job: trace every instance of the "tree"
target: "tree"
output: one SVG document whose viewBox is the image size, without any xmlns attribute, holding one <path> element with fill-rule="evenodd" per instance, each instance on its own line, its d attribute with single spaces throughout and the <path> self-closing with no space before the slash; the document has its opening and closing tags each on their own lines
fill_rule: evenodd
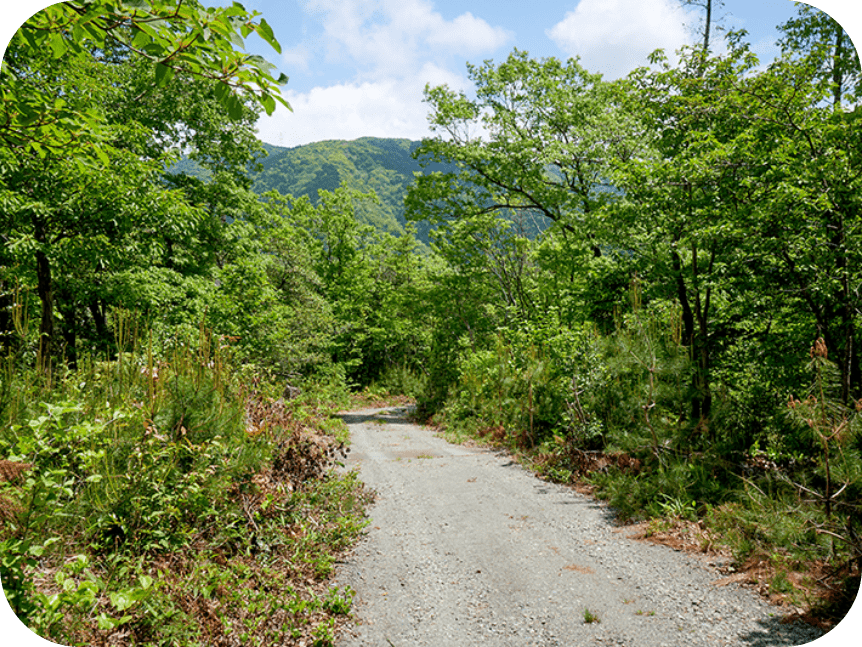
<svg viewBox="0 0 862 647">
<path fill-rule="evenodd" d="M 711 0 L 682 0 L 683 6 L 695 6 L 704 9 L 704 17 L 703 26 L 701 29 L 703 39 L 702 52 L 704 57 L 708 57 L 710 52 L 710 40 L 713 29 L 713 9 L 720 9 L 725 3 L 721 0 L 716 0 L 715 3 Z"/>
<path fill-rule="evenodd" d="M 289 107 L 278 91 L 278 86 L 288 81 L 284 75 L 273 76 L 274 67 L 261 57 L 238 52 L 244 38 L 254 32 L 280 53 L 280 46 L 265 19 L 255 20 L 259 12 L 248 12 L 237 2 L 228 7 L 205 8 L 196 0 L 83 0 L 52 5 L 33 16 L 19 29 L 4 58 L 0 99 L 3 109 L 0 119 L 0 140 L 9 150 L 82 154 L 85 158 L 98 156 L 103 120 L 96 106 L 57 100 L 56 88 L 35 83 L 31 62 L 44 54 L 66 61 L 100 60 L 103 54 L 118 51 L 147 62 L 154 87 L 165 87 L 176 74 L 207 78 L 216 82 L 218 97 L 232 117 L 240 118 L 242 109 L 241 95 L 250 96 L 271 115 L 277 102 Z"/>
<path fill-rule="evenodd" d="M 398 237 L 359 223 L 356 217 L 357 206 L 362 202 L 375 203 L 376 195 L 360 193 L 343 185 L 332 191 L 320 190 L 316 207 L 308 197 L 283 196 L 274 191 L 264 194 L 267 209 L 273 218 L 264 233 L 273 278 L 297 312 L 298 321 L 309 320 L 308 333 L 318 341 L 317 348 L 328 353 L 331 361 L 342 366 L 349 381 L 365 385 L 382 376 L 388 368 L 410 365 L 415 368 L 422 353 L 424 326 L 413 313 L 416 307 L 415 287 L 421 267 L 413 228 Z M 313 318 L 315 304 L 320 305 L 325 316 Z M 308 298 L 310 290 L 316 297 Z"/>
<path fill-rule="evenodd" d="M 736 48 L 727 58 L 704 57 L 697 47 L 685 52 L 679 68 L 671 68 L 665 60 L 659 69 L 637 71 L 631 76 L 647 129 L 656 134 L 651 155 L 632 160 L 618 177 L 624 196 L 614 222 L 621 218 L 632 235 L 631 244 L 634 254 L 641 260 L 642 276 L 653 285 L 652 296 L 676 299 L 681 311 L 683 344 L 688 347 L 695 370 L 692 378 L 691 421 L 709 421 L 712 405 L 711 372 L 718 340 L 715 328 L 716 310 L 732 294 L 730 277 L 737 275 L 742 234 L 727 224 L 746 199 L 738 190 L 745 168 L 735 160 L 733 142 L 748 126 L 721 109 L 727 86 L 751 71 L 756 62 L 745 48 Z"/>
<path fill-rule="evenodd" d="M 523 222 L 535 221 L 530 235 L 546 230 L 545 235 L 564 237 L 567 258 L 559 263 L 585 266 L 625 244 L 604 218 L 605 208 L 620 197 L 613 184 L 615 171 L 623 162 L 641 154 L 650 135 L 641 128 L 637 115 L 626 107 L 629 99 L 623 83 L 606 83 L 572 59 L 564 63 L 554 58 L 535 60 L 517 49 L 499 66 L 487 61 L 483 66 L 468 66 L 470 76 L 477 88 L 475 101 L 444 86 L 426 89 L 426 101 L 431 104 L 430 126 L 441 136 L 424 140 L 414 155 L 425 165 L 435 162 L 458 164 L 459 172 L 434 172 L 417 178 L 406 199 L 406 216 L 413 220 L 425 219 L 438 224 L 450 221 L 476 221 L 487 234 L 487 216 Z M 517 301 L 530 306 L 512 273 L 500 287 Z M 492 259 L 501 248 L 497 244 L 483 247 L 487 259 Z M 497 276 L 503 279 L 504 267 L 495 261 Z M 515 255 L 508 259 L 519 264 Z"/>
<path fill-rule="evenodd" d="M 858 107 L 850 110 L 827 106 L 825 100 L 833 95 L 834 86 L 819 82 L 821 70 L 815 59 L 807 57 L 794 60 L 785 57 L 774 62 L 765 73 L 737 81 L 728 110 L 749 124 L 745 139 L 740 141 L 736 151 L 737 159 L 750 170 L 743 186 L 750 196 L 751 206 L 740 214 L 749 236 L 757 265 L 773 294 L 792 299 L 813 325 L 808 337 L 822 337 L 839 367 L 841 378 L 841 400 L 846 406 L 862 386 L 857 334 L 862 306 L 858 289 L 862 264 L 862 210 L 859 196 L 862 173 L 859 132 L 862 115 Z"/>
<path fill-rule="evenodd" d="M 216 248 L 224 239 L 217 232 L 229 218 L 212 210 L 232 193 L 219 188 L 238 181 L 258 146 L 251 129 L 258 105 L 271 112 L 281 98 L 273 94 L 284 77 L 272 77 L 272 65 L 234 50 L 252 30 L 279 49 L 269 26 L 236 4 L 229 8 L 205 9 L 196 2 L 85 2 L 54 5 L 28 20 L 9 45 L 0 80 L 3 114 L 0 118 L 0 139 L 4 143 L 0 177 L 6 208 L 6 245 L 20 262 L 22 253 L 33 253 L 35 282 L 42 305 L 39 355 L 44 365 L 52 353 L 56 294 L 61 294 L 66 342 L 73 342 L 77 307 L 88 306 L 100 337 L 106 337 L 104 310 L 105 273 L 116 275 L 136 262 L 148 266 L 160 248 L 164 264 L 173 268 L 181 257 L 178 247 L 195 239 Z M 161 172 L 179 146 L 191 151 L 206 165 L 232 176 L 205 186 L 170 176 L 166 188 Z M 76 267 L 76 276 L 65 276 L 65 287 L 57 292 L 51 265 L 70 257 L 68 240 L 104 240 L 107 246 L 91 246 L 88 265 L 68 263 L 63 268 Z M 81 274 L 81 266 L 99 269 Z M 170 82 L 176 75 L 186 82 Z"/>
<path fill-rule="evenodd" d="M 831 90 L 832 103 L 836 109 L 840 109 L 844 100 L 859 101 L 862 90 L 859 57 L 849 37 L 842 27 L 827 14 L 809 5 L 797 2 L 797 16 L 778 26 L 785 36 L 778 42 L 783 52 L 792 56 L 807 59 L 807 64 L 817 71 L 815 79 L 822 87 Z"/>
</svg>

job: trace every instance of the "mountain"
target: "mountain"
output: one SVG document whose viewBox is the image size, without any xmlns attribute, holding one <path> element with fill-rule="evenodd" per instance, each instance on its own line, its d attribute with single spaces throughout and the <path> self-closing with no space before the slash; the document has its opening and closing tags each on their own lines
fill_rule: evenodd
<svg viewBox="0 0 862 647">
<path fill-rule="evenodd" d="M 420 143 L 404 139 L 390 139 L 367 137 L 352 141 L 334 140 L 287 148 L 264 145 L 269 155 L 260 161 L 264 170 L 253 175 L 253 188 L 258 194 L 274 189 L 283 194 L 290 194 L 296 197 L 306 194 L 316 204 L 318 189 L 332 191 L 345 181 L 351 188 L 364 192 L 374 190 L 381 204 L 358 205 L 357 218 L 381 230 L 397 234 L 402 232 L 405 221 L 403 200 L 408 187 L 414 178 L 414 173 L 424 171 L 411 155 Z M 425 223 L 417 223 L 418 237 L 426 243 L 429 226 Z M 446 166 L 436 164 L 428 166 L 428 171 L 452 169 Z"/>
<path fill-rule="evenodd" d="M 454 164 L 429 164 L 424 170 L 412 155 L 421 142 L 401 139 L 365 137 L 353 141 L 331 140 L 288 148 L 263 143 L 267 155 L 259 160 L 262 167 L 261 171 L 250 171 L 253 190 L 260 195 L 273 189 L 284 195 L 300 196 L 307 195 L 315 205 L 318 201 L 318 189 L 332 191 L 344 183 L 352 189 L 367 193 L 373 190 L 381 204 L 362 202 L 357 205 L 356 214 L 358 221 L 374 226 L 377 230 L 398 235 L 404 231 L 404 199 L 415 173 L 439 171 L 452 172 L 457 170 Z M 519 221 L 519 225 L 526 235 L 532 238 L 548 226 L 542 218 L 525 214 Z M 191 160 L 182 159 L 170 169 L 175 172 L 182 172 L 207 180 L 210 173 Z M 417 222 L 417 239 L 427 245 L 432 226 L 427 222 Z M 515 218 L 514 214 L 504 212 L 503 217 Z"/>
<path fill-rule="evenodd" d="M 424 171 L 412 155 L 421 142 L 399 139 L 366 137 L 351 141 L 337 140 L 318 142 L 291 148 L 262 144 L 268 155 L 259 160 L 263 168 L 260 172 L 250 171 L 253 190 L 259 194 L 274 189 L 285 195 L 289 194 L 295 197 L 306 195 L 316 204 L 319 189 L 332 191 L 345 181 L 350 188 L 366 193 L 374 190 L 381 204 L 357 204 L 357 219 L 378 229 L 397 235 L 404 231 L 404 198 L 415 173 Z M 192 160 L 184 157 L 170 168 L 171 172 L 188 174 L 207 181 L 211 174 Z M 427 222 L 416 223 L 418 239 L 427 244 L 430 226 Z M 425 171 L 452 171 L 455 165 L 430 164 Z"/>
</svg>

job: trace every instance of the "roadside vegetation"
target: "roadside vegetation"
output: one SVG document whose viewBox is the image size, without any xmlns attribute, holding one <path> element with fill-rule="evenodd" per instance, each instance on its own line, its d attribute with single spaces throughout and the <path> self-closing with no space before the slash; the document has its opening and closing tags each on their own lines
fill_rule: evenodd
<svg viewBox="0 0 862 647">
<path fill-rule="evenodd" d="M 370 495 L 353 474 L 337 468 L 347 449 L 346 427 L 333 414 L 351 404 L 351 385 L 383 374 L 389 350 L 411 334 L 368 323 L 399 312 L 387 299 L 414 244 L 407 237 L 398 245 L 355 222 L 353 207 L 364 197 L 343 188 L 321 196 L 320 205 L 273 194 L 263 201 L 250 191 L 246 171 L 261 149 L 252 128 L 259 112 L 273 110 L 279 83 L 268 64 L 235 50 L 235 41 L 253 32 L 280 49 L 266 21 L 236 5 L 209 10 L 195 2 L 105 3 L 57 3 L 32 18 L 8 45 L 0 78 L 5 117 L 0 118 L 0 237 L 0 574 L 5 595 L 16 615 L 37 634 L 63 645 L 143 644 L 172 645 L 331 644 L 336 627 L 351 609 L 352 591 L 330 587 L 335 562 L 361 536 Z M 207 181 L 169 170 L 182 151 L 210 173 Z"/>
<path fill-rule="evenodd" d="M 303 637 L 308 644 L 331 645 L 335 625 L 350 609 L 352 592 L 328 585 L 337 556 L 357 540 L 365 524 L 364 507 L 371 498 L 353 474 L 330 470 L 346 449 L 346 429 L 329 408 L 301 396 L 287 401 L 278 386 L 235 369 L 230 345 L 203 334 L 156 362 L 149 348 L 121 352 L 115 361 L 82 360 L 77 370 L 51 379 L 32 371 L 16 371 L 8 383 L 0 442 L 0 504 L 4 592 L 15 613 L 38 634 L 64 645 L 135 644 L 283 644 Z M 318 398 L 327 385 L 313 386 Z"/>
<path fill-rule="evenodd" d="M 782 54 L 772 62 L 756 60 L 740 33 L 726 32 L 727 53 L 712 57 L 706 30 L 704 44 L 683 52 L 677 65 L 660 53 L 626 78 L 608 83 L 573 60 L 534 59 L 516 50 L 506 60 L 469 66 L 475 98 L 438 86 L 425 91 L 437 137 L 426 139 L 416 153 L 434 162 L 456 164 L 458 171 L 420 176 L 407 195 L 408 216 L 432 220 L 434 250 L 443 263 L 428 299 L 434 314 L 427 383 L 419 407 L 453 439 L 469 438 L 509 448 L 538 473 L 561 482 L 586 483 L 627 521 L 642 521 L 650 537 L 728 551 L 734 571 L 747 571 L 762 591 L 828 623 L 842 618 L 858 593 L 862 550 L 862 379 L 859 356 L 862 225 L 859 208 L 860 67 L 858 58 L 841 27 L 816 10 L 800 5 L 798 16 L 782 26 Z"/>
</svg>

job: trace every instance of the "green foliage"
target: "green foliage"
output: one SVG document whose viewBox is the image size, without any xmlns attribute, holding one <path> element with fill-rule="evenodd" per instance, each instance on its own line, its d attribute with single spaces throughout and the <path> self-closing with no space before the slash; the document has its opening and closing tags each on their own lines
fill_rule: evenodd
<svg viewBox="0 0 862 647">
<path fill-rule="evenodd" d="M 711 57 L 707 38 L 672 65 L 659 53 L 627 78 L 607 83 L 575 61 L 533 60 L 524 52 L 469 67 L 475 98 L 438 86 L 425 91 L 436 136 L 420 143 L 369 138 L 284 149 L 257 143 L 253 121 L 278 102 L 271 65 L 235 50 L 251 32 L 279 48 L 267 23 L 238 5 L 207 10 L 197 3 L 69 3 L 53 6 L 31 19 L 11 43 L 0 76 L 5 115 L 0 121 L 0 196 L 4 241 L 0 254 L 0 411 L 6 424 L 0 433 L 0 513 L 4 579 L 15 610 L 46 635 L 95 643 L 120 626 L 140 643 L 209 643 L 228 633 L 240 642 L 332 644 L 332 625 L 308 619 L 347 611 L 351 592 L 267 594 L 267 583 L 328 577 L 337 552 L 359 536 L 364 500 L 354 476 L 325 476 L 330 455 L 347 439 L 343 424 L 319 419 L 358 388 L 411 394 L 456 436 L 482 436 L 518 452 L 550 479 L 586 476 L 624 517 L 700 521 L 724 534 L 739 560 L 761 553 L 861 564 L 862 444 L 859 434 L 860 227 L 858 62 L 841 27 L 808 7 L 783 26 L 782 57 L 761 66 L 737 32 L 729 34 L 726 54 Z M 143 552 L 152 557 L 194 553 L 175 577 L 128 558 Z M 236 611 L 217 623 L 191 623 L 188 618 L 211 618 L 210 602 Z M 787 589 L 786 565 L 777 558 L 773 589 Z M 48 568 L 56 587 L 33 577 Z"/>
<path fill-rule="evenodd" d="M 419 144 L 406 140 L 365 137 L 354 141 L 325 141 L 291 148 L 269 147 L 269 155 L 261 161 L 262 171 L 252 174 L 254 190 L 262 194 L 274 190 L 284 195 L 307 196 L 315 205 L 319 204 L 320 191 L 332 192 L 344 184 L 364 193 L 373 193 L 379 198 L 379 204 L 359 203 L 355 215 L 361 223 L 373 226 L 379 231 L 397 236 L 404 232 L 404 195 L 414 180 L 414 174 L 422 172 L 422 166 L 411 156 Z M 418 235 L 421 241 L 428 243 L 428 227 L 423 224 Z"/>
<path fill-rule="evenodd" d="M 377 202 L 376 196 L 363 194 L 344 185 L 331 192 L 321 190 L 317 207 L 306 197 L 295 198 L 272 192 L 265 195 L 266 207 L 276 219 L 268 236 L 276 254 L 271 260 L 272 276 L 286 277 L 281 286 L 288 287 L 286 280 L 296 283 L 296 270 L 285 276 L 285 268 L 304 265 L 306 287 L 318 293 L 324 315 L 309 321 L 309 331 L 319 335 L 321 345 L 333 362 L 343 367 L 348 382 L 365 386 L 394 366 L 414 367 L 423 350 L 425 331 L 411 322 L 416 313 L 414 296 L 419 278 L 421 260 L 412 228 L 397 238 L 360 223 L 356 216 L 357 204 Z"/>
<path fill-rule="evenodd" d="M 518 446 L 532 447 L 550 440 L 556 434 L 584 448 L 602 434 L 582 408 L 577 411 L 579 394 L 585 389 L 596 389 L 601 379 L 596 340 L 588 326 L 581 330 L 560 329 L 552 319 L 545 324 L 522 330 L 500 330 L 492 349 L 472 351 L 465 348 L 459 364 L 459 377 L 446 411 L 448 424 L 454 424 L 473 417 L 479 430 L 503 429 L 507 440 Z"/>
<path fill-rule="evenodd" d="M 252 126 L 261 107 L 270 113 L 281 97 L 274 94 L 279 83 L 266 60 L 237 51 L 244 37 L 255 32 L 278 51 L 278 44 L 266 22 L 239 6 L 206 9 L 196 2 L 136 3 L 134 7 L 109 2 L 59 3 L 33 16 L 19 31 L 6 52 L 2 72 L 2 101 L 10 110 L 0 122 L 0 136 L 6 144 L 0 153 L 0 197 L 4 204 L 4 231 L 9 231 L 1 255 L 3 292 L 15 283 L 34 286 L 40 301 L 38 363 L 46 371 L 60 354 L 60 339 L 72 366 L 83 347 L 108 351 L 112 340 L 106 314 L 111 307 L 137 308 L 147 316 L 164 315 L 159 306 L 169 303 L 175 323 L 196 325 L 207 306 L 198 296 L 213 267 L 236 261 L 237 244 L 228 223 L 254 218 L 254 195 L 248 192 L 244 171 L 260 149 Z M 184 175 L 166 175 L 163 170 L 182 150 L 212 172 L 206 184 Z M 139 291 L 140 284 L 157 278 L 160 284 Z M 194 314 L 182 317 L 189 295 Z"/>
<path fill-rule="evenodd" d="M 288 106 L 277 90 L 287 77 L 273 77 L 274 67 L 262 58 L 238 52 L 236 48 L 251 33 L 257 34 L 279 52 L 280 47 L 265 19 L 256 20 L 258 12 L 248 12 L 237 3 L 224 8 L 205 8 L 198 2 L 157 1 L 148 3 L 68 2 L 47 7 L 29 19 L 17 33 L 6 54 L 3 67 L 2 102 L 9 108 L 0 127 L 0 135 L 6 147 L 40 155 L 69 154 L 71 148 L 80 162 L 98 157 L 108 164 L 100 148 L 104 143 L 103 122 L 96 107 L 57 99 L 50 87 L 35 87 L 28 64 L 33 56 L 53 59 L 74 65 L 92 60 L 94 51 L 115 52 L 147 62 L 151 87 L 165 87 L 177 76 L 192 75 L 215 81 L 219 100 L 232 117 L 239 117 L 243 110 L 241 96 L 252 98 L 271 114 L 277 101 Z"/>
<path fill-rule="evenodd" d="M 26 388 L 26 397 L 14 408 L 5 409 L 6 423 L 0 437 L 0 517 L 3 586 L 16 614 L 38 634 L 68 644 L 89 644 L 122 626 L 138 640 L 159 644 L 189 644 L 237 629 L 278 642 L 283 636 L 325 634 L 329 629 L 320 616 L 348 612 L 352 593 L 333 589 L 321 598 L 295 583 L 328 578 L 338 553 L 357 540 L 365 524 L 363 510 L 368 498 L 354 474 L 327 475 L 336 447 L 345 441 L 343 427 L 319 419 L 313 410 L 329 410 L 303 393 L 286 411 L 284 401 L 240 391 L 229 361 L 231 349 L 204 335 L 195 343 L 176 347 L 164 360 L 126 352 L 113 362 L 90 362 L 49 386 L 36 380 L 28 384 L 24 372 L 16 374 L 16 384 Z M 227 626 L 188 622 L 185 600 L 197 590 L 237 611 Z M 170 560 L 176 569 L 199 569 L 206 577 L 176 577 L 156 566 Z M 264 592 L 262 583 L 281 586 L 279 596 Z M 243 555 L 247 558 L 227 563 L 223 555 Z"/>
</svg>

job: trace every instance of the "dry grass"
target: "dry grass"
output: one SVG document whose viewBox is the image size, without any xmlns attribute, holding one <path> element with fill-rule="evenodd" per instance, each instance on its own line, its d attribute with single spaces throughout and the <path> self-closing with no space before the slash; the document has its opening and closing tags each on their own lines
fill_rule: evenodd
<svg viewBox="0 0 862 647">
<path fill-rule="evenodd" d="M 724 563 L 717 569 L 722 576 L 713 582 L 714 587 L 737 584 L 752 590 L 783 610 L 783 622 L 800 620 L 825 630 L 832 629 L 846 614 L 853 600 L 846 600 L 843 583 L 846 577 L 859 576 L 846 568 L 833 569 L 821 560 L 804 563 L 780 559 L 762 554 L 752 555 L 741 564 L 734 564 L 731 549 L 722 543 L 715 533 L 705 527 L 703 521 L 693 522 L 681 519 L 664 519 L 644 522 L 622 528 L 616 532 L 626 532 L 630 539 L 668 546 L 678 551 L 707 556 L 711 561 Z"/>
</svg>

